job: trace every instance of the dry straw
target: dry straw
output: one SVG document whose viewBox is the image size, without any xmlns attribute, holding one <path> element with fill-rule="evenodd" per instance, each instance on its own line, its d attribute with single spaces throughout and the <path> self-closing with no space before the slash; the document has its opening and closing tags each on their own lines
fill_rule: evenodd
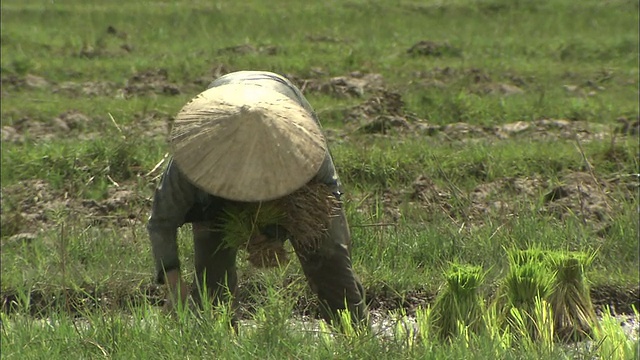
<svg viewBox="0 0 640 360">
<path fill-rule="evenodd" d="M 331 218 L 336 215 L 340 205 L 328 186 L 320 183 L 312 182 L 291 194 L 276 200 L 264 202 L 247 203 L 229 208 L 225 212 L 222 223 L 222 229 L 227 246 L 239 248 L 246 250 L 248 254 L 248 259 L 255 267 L 271 267 L 287 261 L 287 253 L 283 246 L 285 239 L 290 239 L 296 249 L 304 253 L 318 250 L 331 222 Z M 275 239 L 265 236 L 264 231 L 265 227 L 274 225 L 283 231 Z"/>
</svg>

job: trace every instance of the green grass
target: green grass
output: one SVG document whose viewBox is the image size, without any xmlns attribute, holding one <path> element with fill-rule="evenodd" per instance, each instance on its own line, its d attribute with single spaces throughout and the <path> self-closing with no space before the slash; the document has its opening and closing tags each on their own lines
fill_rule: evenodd
<svg viewBox="0 0 640 360">
<path fill-rule="evenodd" d="M 35 319 L 19 313 L 11 316 L 2 315 L 3 358 L 40 358 L 46 353 L 48 357 L 61 358 L 71 353 L 81 358 L 115 358 L 132 359 L 192 357 L 241 358 L 259 357 L 269 359 L 292 358 L 345 358 L 352 359 L 371 358 L 395 359 L 399 356 L 418 359 L 473 358 L 564 359 L 596 356 L 600 358 L 627 359 L 634 355 L 633 342 L 628 340 L 608 311 L 604 315 L 603 326 L 597 333 L 598 343 L 590 349 L 578 347 L 554 345 L 548 305 L 543 301 L 537 303 L 533 318 L 540 334 L 539 341 L 529 340 L 524 325 L 515 325 L 513 331 L 491 325 L 479 335 L 462 326 L 450 341 L 443 343 L 436 340 L 428 325 L 433 315 L 430 308 L 418 308 L 414 323 L 401 312 L 390 313 L 391 323 L 376 328 L 371 333 L 348 330 L 343 334 L 334 332 L 323 323 L 301 322 L 291 321 L 293 292 L 301 290 L 295 285 L 285 290 L 268 287 L 265 292 L 262 306 L 252 318 L 243 323 L 237 336 L 230 328 L 227 308 L 206 308 L 198 317 L 186 310 L 179 310 L 175 316 L 168 316 L 147 305 L 129 309 L 129 314 L 119 311 L 87 312 L 77 319 L 58 314 L 45 319 Z M 498 320 L 496 313 L 490 311 L 483 315 L 483 321 L 495 325 Z M 516 311 L 515 316 L 521 320 L 527 315 Z"/>
<path fill-rule="evenodd" d="M 106 3 L 8 0 L 1 3 L 2 169 L 2 295 L 25 300 L 33 293 L 31 311 L 25 305 L 2 317 L 3 358 L 61 358 L 72 352 L 84 357 L 143 358 L 153 357 L 284 358 L 467 358 L 472 355 L 487 358 L 567 358 L 571 352 L 561 347 L 511 342 L 497 332 L 455 339 L 450 346 L 436 341 L 413 343 L 398 329 L 392 337 L 344 336 L 297 330 L 287 323 L 297 301 L 314 303 L 296 260 L 281 270 L 258 271 L 240 261 L 241 283 L 248 289 L 269 289 L 265 294 L 247 295 L 257 327 L 247 327 L 234 339 L 219 319 L 165 318 L 148 301 L 161 295 L 151 283 L 153 266 L 145 227 L 152 190 L 163 167 L 152 171 L 168 150 L 165 134 L 175 113 L 221 71 L 249 69 L 274 71 L 304 79 L 324 81 L 355 72 L 381 74 L 384 88 L 400 95 L 413 130 L 392 130 L 385 135 L 364 133 L 346 119 L 356 106 L 382 95 L 365 87 L 364 97 L 347 97 L 311 90 L 305 94 L 320 116 L 345 191 L 344 200 L 353 237 L 353 265 L 370 296 L 397 305 L 414 292 L 436 296 L 444 281 L 443 272 L 452 261 L 479 266 L 487 273 L 483 291 L 493 289 L 509 270 L 506 248 L 523 249 L 532 247 L 597 254 L 586 275 L 592 288 L 608 286 L 638 293 L 638 134 L 616 134 L 620 116 L 634 122 L 639 115 L 638 2 L 624 0 L 575 2 L 566 0 L 522 1 L 500 0 L 411 1 L 365 0 L 309 2 L 221 1 L 114 1 Z M 501 139 L 494 129 L 518 121 L 533 122 L 543 119 L 570 119 L 567 128 L 534 128 Z M 162 69 L 168 76 L 148 91 L 126 92 L 135 75 Z M 179 235 L 185 274 L 191 276 L 192 246 L 188 226 Z M 79 329 L 66 312 L 66 296 L 87 302 L 80 308 L 83 327 Z M 441 48 L 437 55 L 412 55 L 407 50 L 423 39 Z M 64 131 L 57 120 L 72 110 L 87 116 Z M 450 133 L 447 124 L 465 123 L 474 130 L 470 134 Z M 494 89 L 505 84 L 522 90 L 507 96 Z M 28 313 L 40 309 L 51 322 L 42 324 Z M 227 48 L 248 44 L 256 50 L 242 54 Z M 44 85 L 26 85 L 29 75 L 46 79 Z M 113 206 L 116 191 L 133 194 Z M 9 139 L 10 126 L 22 136 L 18 142 Z M 615 343 L 603 343 L 603 352 L 614 352 Z M 178 92 L 162 92 L 167 85 Z M 538 316 L 547 316 L 541 304 Z"/>
</svg>

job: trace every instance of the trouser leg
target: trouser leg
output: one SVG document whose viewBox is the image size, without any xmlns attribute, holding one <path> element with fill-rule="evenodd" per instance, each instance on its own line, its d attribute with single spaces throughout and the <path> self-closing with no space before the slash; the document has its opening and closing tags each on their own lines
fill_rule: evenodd
<svg viewBox="0 0 640 360">
<path fill-rule="evenodd" d="M 198 222 L 193 224 L 195 272 L 195 280 L 192 293 L 192 296 L 197 305 L 202 306 L 202 295 L 206 292 L 207 296 L 212 300 L 214 305 L 226 304 L 229 300 L 229 295 L 231 295 L 232 307 L 234 318 L 238 307 L 235 298 L 237 283 L 236 258 L 237 249 L 226 247 L 223 241 L 222 233 L 214 228 L 213 222 Z"/>
<path fill-rule="evenodd" d="M 319 247 L 312 251 L 306 248 L 301 244 L 296 244 L 295 238 L 292 242 L 300 261 L 307 280 L 313 292 L 317 294 L 320 301 L 320 308 L 321 316 L 329 322 L 337 319 L 338 311 L 348 309 L 352 317 L 352 321 L 357 324 L 368 324 L 368 316 L 365 301 L 365 294 L 362 286 L 354 273 L 350 256 L 350 235 L 344 211 L 340 210 L 336 217 L 332 218 L 327 234 L 323 238 Z"/>
</svg>

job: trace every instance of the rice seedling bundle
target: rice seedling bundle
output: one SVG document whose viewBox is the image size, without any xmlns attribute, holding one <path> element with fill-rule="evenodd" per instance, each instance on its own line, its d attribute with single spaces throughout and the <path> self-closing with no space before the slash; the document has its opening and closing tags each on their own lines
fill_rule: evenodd
<svg viewBox="0 0 640 360">
<path fill-rule="evenodd" d="M 536 247 L 526 249 L 522 250 L 513 250 L 508 253 L 509 258 L 511 266 L 519 266 L 530 263 L 537 263 L 542 264 L 547 262 L 549 258 L 551 252 L 546 250 L 541 249 Z"/>
<path fill-rule="evenodd" d="M 512 327 L 522 328 L 523 324 L 531 339 L 538 339 L 538 333 L 536 325 L 534 321 L 534 314 L 536 307 L 536 302 L 546 299 L 551 292 L 554 280 L 554 273 L 550 270 L 545 261 L 541 257 L 543 253 L 536 250 L 528 250 L 526 251 L 513 251 L 509 253 L 510 265 L 510 269 L 505 279 L 506 292 L 507 298 L 507 323 Z M 522 314 L 522 319 L 515 319 L 513 309 L 516 309 L 519 314 Z M 514 331 L 517 333 L 522 331 Z"/>
<path fill-rule="evenodd" d="M 331 218 L 335 216 L 340 206 L 339 202 L 331 192 L 327 185 L 319 183 L 310 183 L 291 194 L 275 200 L 264 202 L 242 204 L 226 209 L 222 221 L 223 238 L 227 246 L 241 248 L 248 252 L 248 260 L 256 267 L 267 267 L 274 266 L 287 261 L 287 253 L 283 246 L 286 239 L 292 240 L 295 248 L 305 251 L 317 251 L 330 224 Z M 270 226 L 274 226 L 279 230 L 275 239 L 264 235 L 264 229 Z"/>
<path fill-rule="evenodd" d="M 485 274 L 479 266 L 452 264 L 445 274 L 446 278 L 446 284 L 436 299 L 431 312 L 431 326 L 438 337 L 445 340 L 450 339 L 465 329 L 460 327 L 465 327 L 472 332 L 477 333 L 484 328 L 483 314 L 484 304 L 479 289 L 484 280 Z"/>
<path fill-rule="evenodd" d="M 549 251 L 534 248 L 526 250 L 518 250 L 509 252 L 510 266 L 510 272 L 505 280 L 507 292 L 508 306 L 516 308 L 522 312 L 531 315 L 535 305 L 535 299 L 545 300 L 550 306 L 553 322 L 555 338 L 564 341 L 574 341 L 581 340 L 592 334 L 593 328 L 598 326 L 596 314 L 590 296 L 588 282 L 585 275 L 585 269 L 593 260 L 594 254 L 589 255 L 584 253 Z M 536 337 L 536 325 L 531 322 L 530 326 L 531 336 Z"/>
<path fill-rule="evenodd" d="M 576 341 L 592 335 L 593 327 L 599 325 L 590 296 L 588 281 L 585 276 L 585 269 L 592 261 L 595 256 L 578 253 L 556 253 L 550 259 L 556 274 L 553 289 L 547 298 L 552 309 L 556 333 L 560 340 L 567 341 Z"/>
</svg>

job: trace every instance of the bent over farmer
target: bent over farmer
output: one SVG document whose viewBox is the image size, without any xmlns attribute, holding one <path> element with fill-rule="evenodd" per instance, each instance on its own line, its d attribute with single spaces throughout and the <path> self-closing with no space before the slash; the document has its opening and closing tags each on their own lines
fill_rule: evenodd
<svg viewBox="0 0 640 360">
<path fill-rule="evenodd" d="M 355 323 L 365 323 L 367 315 L 363 289 L 353 270 L 350 255 L 350 234 L 345 215 L 340 203 L 341 190 L 338 178 L 315 112 L 297 88 L 284 77 L 268 72 L 242 71 L 225 75 L 214 81 L 209 88 L 185 105 L 177 115 L 171 133 L 172 156 L 154 196 L 148 227 L 158 282 L 168 286 L 170 295 L 166 305 L 170 308 L 186 300 L 189 290 L 181 275 L 177 241 L 177 229 L 186 223 L 191 223 L 194 243 L 195 280 L 190 293 L 195 303 L 201 305 L 203 290 L 217 304 L 232 299 L 237 287 L 236 256 L 239 249 L 246 249 L 253 264 L 261 264 L 261 256 L 281 261 L 286 254 L 279 250 L 286 239 L 291 242 L 310 287 L 320 300 L 322 317 L 328 321 L 335 320 L 339 310 L 349 309 Z"/>
</svg>

